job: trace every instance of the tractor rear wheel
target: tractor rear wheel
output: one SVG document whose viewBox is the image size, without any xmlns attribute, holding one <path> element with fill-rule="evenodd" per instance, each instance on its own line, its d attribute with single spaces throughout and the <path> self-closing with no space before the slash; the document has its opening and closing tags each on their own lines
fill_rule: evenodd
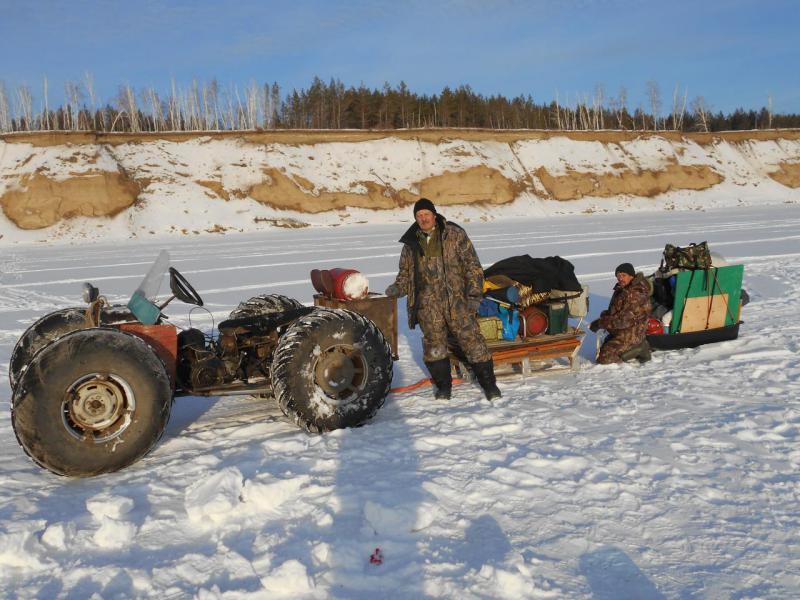
<svg viewBox="0 0 800 600">
<path fill-rule="evenodd" d="M 271 371 L 273 391 L 283 412 L 300 426 L 311 432 L 320 432 L 361 425 L 375 414 L 383 404 L 392 380 L 393 366 L 390 348 L 382 333 L 372 321 L 352 311 L 321 308 L 294 321 L 281 338 L 274 354 Z"/>
<path fill-rule="evenodd" d="M 68 333 L 40 351 L 21 375 L 13 397 L 11 422 L 19 443 L 37 464 L 57 474 L 81 477 L 116 471 L 133 463 L 147 453 L 161 437 L 169 417 L 172 397 L 171 384 L 164 365 L 147 343 L 140 338 L 114 329 L 92 328 Z"/>
<path fill-rule="evenodd" d="M 283 312 L 294 309 L 299 308 L 303 306 L 299 301 L 280 294 L 266 294 L 253 297 L 246 301 L 242 301 L 229 315 L 230 319 L 270 314 L 278 312 Z"/>
</svg>

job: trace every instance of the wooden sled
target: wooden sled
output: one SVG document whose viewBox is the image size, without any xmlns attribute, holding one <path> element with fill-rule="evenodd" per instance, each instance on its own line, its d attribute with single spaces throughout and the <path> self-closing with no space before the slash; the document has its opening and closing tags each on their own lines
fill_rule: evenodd
<svg viewBox="0 0 800 600">
<path fill-rule="evenodd" d="M 569 326 L 565 333 L 552 335 L 544 334 L 511 341 L 496 341 L 486 342 L 492 355 L 496 377 L 501 378 L 511 376 L 520 376 L 525 377 L 562 371 L 574 370 L 577 366 L 576 360 L 585 332 Z M 465 379 L 473 378 L 468 362 L 458 348 L 451 346 L 450 352 L 451 368 L 454 377 Z"/>
</svg>

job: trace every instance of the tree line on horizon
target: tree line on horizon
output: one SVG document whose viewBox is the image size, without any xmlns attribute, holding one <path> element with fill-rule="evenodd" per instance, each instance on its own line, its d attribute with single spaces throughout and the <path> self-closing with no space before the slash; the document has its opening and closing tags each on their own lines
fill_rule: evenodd
<svg viewBox="0 0 800 600">
<path fill-rule="evenodd" d="M 438 94 L 421 94 L 411 91 L 403 81 L 393 87 L 387 82 L 382 89 L 370 89 L 364 85 L 347 87 L 337 78 L 326 83 L 316 76 L 309 87 L 282 94 L 278 84 L 251 84 L 241 90 L 235 86 L 222 87 L 216 79 L 200 84 L 195 81 L 186 89 L 173 82 L 166 96 L 149 87 L 137 90 L 129 85 L 120 86 L 116 99 L 99 106 L 91 76 L 88 75 L 80 82 L 66 82 L 63 101 L 50 107 L 47 78 L 43 82 L 41 98 L 37 103 L 29 85 L 18 86 L 12 94 L 0 80 L 0 132 L 53 131 L 142 132 L 338 129 L 478 128 L 501 130 L 524 129 L 579 131 L 603 130 L 709 132 L 800 127 L 800 115 L 773 113 L 771 96 L 760 110 L 738 108 L 731 113 L 715 112 L 702 95 L 687 103 L 687 94 L 675 88 L 667 106 L 656 82 L 646 82 L 646 101 L 635 107 L 628 106 L 628 91 L 622 87 L 615 96 L 608 96 L 599 84 L 592 93 L 537 103 L 530 95 L 511 97 L 478 94 L 468 85 L 445 87 Z"/>
</svg>

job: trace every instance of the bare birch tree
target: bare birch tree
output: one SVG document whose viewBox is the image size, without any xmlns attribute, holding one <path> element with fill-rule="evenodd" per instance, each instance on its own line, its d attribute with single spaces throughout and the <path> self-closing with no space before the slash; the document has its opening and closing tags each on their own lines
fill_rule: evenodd
<svg viewBox="0 0 800 600">
<path fill-rule="evenodd" d="M 245 128 L 249 130 L 254 130 L 256 128 L 258 120 L 259 92 L 260 88 L 256 85 L 255 81 L 251 80 L 250 84 L 245 90 L 245 112 L 246 116 L 245 123 Z"/>
<path fill-rule="evenodd" d="M 9 104 L 8 94 L 4 82 L 0 81 L 0 131 L 10 132 L 12 128 L 11 120 L 12 121 Z"/>
<path fill-rule="evenodd" d="M 619 89 L 617 117 L 617 121 L 619 129 L 625 129 L 624 122 L 624 117 L 627 111 L 627 90 L 624 86 Z"/>
<path fill-rule="evenodd" d="M 557 90 L 555 100 L 556 118 L 556 122 L 558 130 L 563 130 L 564 128 L 561 117 L 561 112 L 559 102 L 559 95 Z"/>
<path fill-rule="evenodd" d="M 131 132 L 137 132 L 141 131 L 138 109 L 135 92 L 129 84 L 122 85 L 121 94 L 122 106 L 124 111 L 127 115 Z"/>
<path fill-rule="evenodd" d="M 51 128 L 49 109 L 48 102 L 48 81 L 46 75 L 43 79 L 43 110 L 42 117 L 44 122 L 41 126 L 46 130 L 50 130 Z"/>
<path fill-rule="evenodd" d="M 679 131 L 683 130 L 683 124 L 686 108 L 688 89 L 685 89 L 682 99 L 679 95 L 679 90 L 677 84 L 673 93 L 672 111 L 671 114 L 673 129 Z"/>
<path fill-rule="evenodd" d="M 595 130 L 604 129 L 604 117 L 603 113 L 604 101 L 604 88 L 601 84 L 597 84 L 595 88 L 595 93 L 593 97 L 592 107 L 593 109 L 593 127 Z"/>
<path fill-rule="evenodd" d="M 143 93 L 144 104 L 149 106 L 153 126 L 153 130 L 157 132 L 165 131 L 167 128 L 167 124 L 163 114 L 162 105 L 159 95 L 154 88 L 150 87 Z"/>
<path fill-rule="evenodd" d="M 171 92 L 168 101 L 168 109 L 169 129 L 172 131 L 178 131 L 180 127 L 179 108 L 177 93 L 177 86 L 173 77 L 171 80 Z"/>
<path fill-rule="evenodd" d="M 30 88 L 26 85 L 22 85 L 17 87 L 17 108 L 16 113 L 19 118 L 18 130 L 25 131 L 31 130 L 33 119 L 32 96 Z"/>
<path fill-rule="evenodd" d="M 653 121 L 653 131 L 658 130 L 658 124 L 661 105 L 661 96 L 660 89 L 657 82 L 651 80 L 647 82 L 646 86 L 647 90 L 647 94 L 650 104 Z"/>
<path fill-rule="evenodd" d="M 88 96 L 92 118 L 92 122 L 89 128 L 93 130 L 97 130 L 99 129 L 96 122 L 97 108 L 96 95 L 94 89 L 94 85 L 93 76 L 88 71 L 84 73 L 84 87 Z"/>
<path fill-rule="evenodd" d="M 67 101 L 67 105 L 69 117 L 69 122 L 66 128 L 71 130 L 76 131 L 81 129 L 80 116 L 80 108 L 82 93 L 81 94 L 80 84 L 72 81 L 67 81 L 65 84 L 65 92 Z"/>
<path fill-rule="evenodd" d="M 199 96 L 199 87 L 197 81 L 193 80 L 191 85 L 185 96 L 185 110 L 184 114 L 189 124 L 188 129 L 192 131 L 196 131 L 201 129 L 201 110 Z"/>
<path fill-rule="evenodd" d="M 580 97 L 580 95 L 576 94 L 577 99 L 577 109 L 579 114 L 580 122 L 580 129 L 585 130 L 589 130 L 591 127 L 591 122 L 588 108 L 587 106 L 588 102 L 588 98 L 585 94 L 582 100 Z"/>
<path fill-rule="evenodd" d="M 702 96 L 697 96 L 692 102 L 692 110 L 698 123 L 698 127 L 704 132 L 709 132 L 709 107 L 704 97 Z"/>
<path fill-rule="evenodd" d="M 236 100 L 236 112 L 235 110 L 236 117 L 234 122 L 232 128 L 240 129 L 242 127 L 243 121 L 246 121 L 245 112 L 242 102 L 241 97 L 239 93 L 238 86 L 234 85 L 234 93 Z M 245 125 L 246 128 L 246 122 Z"/>
</svg>

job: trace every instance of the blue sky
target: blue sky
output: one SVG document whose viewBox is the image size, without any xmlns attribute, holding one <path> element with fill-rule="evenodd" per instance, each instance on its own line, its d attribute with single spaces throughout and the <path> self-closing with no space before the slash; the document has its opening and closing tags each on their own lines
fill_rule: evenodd
<svg viewBox="0 0 800 600">
<path fill-rule="evenodd" d="M 48 78 L 50 105 L 62 101 L 65 80 L 81 81 L 87 71 L 92 74 L 99 99 L 105 101 L 114 97 L 120 84 L 168 90 L 172 77 L 182 86 L 215 78 L 224 85 L 246 86 L 250 82 L 278 82 L 284 92 L 308 86 L 314 76 L 340 79 L 346 86 L 396 84 L 402 80 L 416 92 L 431 93 L 466 83 L 482 94 L 529 95 L 539 102 L 591 94 L 602 84 L 606 97 L 618 95 L 621 87 L 626 88 L 631 109 L 645 102 L 646 82 L 658 82 L 664 107 L 669 107 L 676 86 L 691 99 L 701 94 L 714 110 L 730 111 L 737 107 L 760 108 L 771 94 L 775 112 L 800 112 L 800 0 L 442 0 L 348 1 L 294 0 L 282 2 L 239 0 L 235 2 L 143 0 L 120 2 L 108 0 L 0 0 L 0 79 L 11 89 L 26 83 L 39 99 L 44 76 Z"/>
</svg>

